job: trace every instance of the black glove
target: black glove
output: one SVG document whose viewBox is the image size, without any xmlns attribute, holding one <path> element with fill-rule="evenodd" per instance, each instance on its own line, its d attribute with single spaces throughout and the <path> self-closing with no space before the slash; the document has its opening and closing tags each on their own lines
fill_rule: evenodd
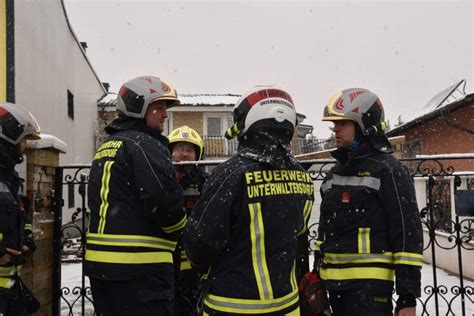
<svg viewBox="0 0 474 316">
<path fill-rule="evenodd" d="M 34 241 L 34 237 L 32 231 L 29 229 L 28 229 L 24 231 L 24 238 L 23 245 L 27 246 L 29 248 L 27 252 L 24 252 L 24 256 L 27 257 L 28 257 L 37 249 L 36 245 Z"/>
<path fill-rule="evenodd" d="M 396 303 L 395 311 L 397 312 L 404 308 L 409 307 L 415 307 L 416 305 L 416 298 L 414 294 L 409 293 L 407 294 L 400 295 Z"/>
</svg>

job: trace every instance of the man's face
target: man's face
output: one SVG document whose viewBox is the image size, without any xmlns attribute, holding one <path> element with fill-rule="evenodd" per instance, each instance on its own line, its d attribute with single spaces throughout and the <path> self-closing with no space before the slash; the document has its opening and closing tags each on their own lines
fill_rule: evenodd
<svg viewBox="0 0 474 316">
<path fill-rule="evenodd" d="M 348 120 L 339 120 L 337 121 L 333 121 L 334 124 L 333 131 L 335 133 L 336 141 L 336 147 L 339 149 L 344 149 L 350 147 L 355 137 L 355 122 Z"/>
<path fill-rule="evenodd" d="M 149 105 L 147 110 L 145 116 L 146 125 L 150 128 L 159 131 L 161 134 L 164 130 L 164 123 L 167 117 L 168 117 L 166 112 L 167 106 L 167 100 L 158 100 L 153 102 Z"/>
<path fill-rule="evenodd" d="M 178 142 L 173 146 L 171 154 L 172 159 L 174 162 L 187 161 L 195 161 L 197 160 L 195 148 L 195 145 L 192 144 L 187 142 Z"/>
</svg>

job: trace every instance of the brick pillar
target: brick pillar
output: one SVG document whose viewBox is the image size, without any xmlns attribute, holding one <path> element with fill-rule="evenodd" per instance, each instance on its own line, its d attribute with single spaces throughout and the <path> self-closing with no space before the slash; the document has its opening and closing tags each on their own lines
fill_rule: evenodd
<svg viewBox="0 0 474 316">
<path fill-rule="evenodd" d="M 22 277 L 26 284 L 32 291 L 41 304 L 41 308 L 35 315 L 52 315 L 53 253 L 53 230 L 54 218 L 51 212 L 52 208 L 51 192 L 54 187 L 54 177 L 55 169 L 59 164 L 59 157 L 60 151 L 54 148 L 48 148 L 34 149 L 30 148 L 25 151 L 27 166 L 27 182 L 26 193 L 31 202 L 31 209 L 33 212 L 33 229 L 37 249 L 31 258 L 28 259 L 22 270 Z"/>
</svg>

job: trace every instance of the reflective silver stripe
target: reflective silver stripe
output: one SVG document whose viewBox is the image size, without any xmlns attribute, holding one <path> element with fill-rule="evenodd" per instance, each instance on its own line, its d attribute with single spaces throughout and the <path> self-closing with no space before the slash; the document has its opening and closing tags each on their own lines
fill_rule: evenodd
<svg viewBox="0 0 474 316">
<path fill-rule="evenodd" d="M 393 264 L 394 262 L 394 258 L 393 253 L 387 252 L 383 254 L 333 254 L 325 253 L 324 261 L 331 263 L 340 264 L 354 263 L 360 261 L 370 261 L 374 262 L 381 261 Z"/>
<path fill-rule="evenodd" d="M 0 192 L 12 193 L 11 192 L 9 188 L 4 182 L 0 182 Z"/>
<path fill-rule="evenodd" d="M 329 189 L 334 185 L 339 185 L 343 186 L 347 185 L 354 186 L 365 186 L 376 190 L 380 190 L 381 183 L 380 179 L 373 177 L 368 177 L 348 176 L 344 176 L 333 174 L 333 178 L 329 180 L 322 184 L 321 189 L 322 187 L 323 193 Z"/>
<path fill-rule="evenodd" d="M 243 299 L 234 299 L 240 302 L 232 302 L 231 299 L 224 301 L 217 300 L 213 299 L 214 295 L 208 295 L 205 300 L 206 303 L 212 304 L 218 307 L 223 308 L 230 308 L 236 310 L 260 310 L 274 308 L 284 308 L 286 304 L 290 303 L 298 298 L 298 291 L 295 291 L 287 297 L 280 301 L 275 301 L 276 299 L 272 300 L 269 302 L 262 301 L 261 303 L 247 302 Z M 220 297 L 221 300 L 226 300 L 226 298 Z M 251 301 L 256 301 L 254 300 L 248 300 Z"/>
<path fill-rule="evenodd" d="M 95 236 L 87 235 L 87 242 L 92 243 L 95 241 L 99 242 L 112 243 L 112 247 L 115 242 L 117 244 L 114 246 L 127 246 L 127 244 L 135 244 L 137 243 L 149 245 L 150 247 L 157 246 L 160 248 L 169 249 L 173 250 L 176 246 L 176 242 L 169 242 L 165 240 L 154 240 L 144 239 L 136 238 L 138 239 L 130 238 L 112 238 Z"/>
<path fill-rule="evenodd" d="M 270 284 L 270 280 L 267 279 L 268 272 L 264 265 L 266 266 L 266 263 L 262 261 L 265 260 L 265 253 L 264 244 L 262 250 L 262 245 L 264 242 L 264 231 L 259 230 L 261 225 L 263 229 L 263 222 L 260 222 L 261 212 L 260 206 L 259 202 L 254 204 L 249 204 L 249 208 L 251 215 L 251 230 L 253 226 L 253 231 L 255 235 L 252 241 L 252 251 L 255 251 L 254 264 L 256 264 L 258 270 L 255 277 L 256 277 L 258 287 L 262 289 L 263 295 L 263 299 L 267 300 L 272 298 L 272 290 L 269 288 Z"/>
</svg>

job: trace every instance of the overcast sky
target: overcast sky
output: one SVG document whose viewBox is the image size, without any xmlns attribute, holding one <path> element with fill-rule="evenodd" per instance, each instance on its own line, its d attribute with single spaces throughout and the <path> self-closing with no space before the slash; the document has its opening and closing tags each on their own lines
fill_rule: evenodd
<svg viewBox="0 0 474 316">
<path fill-rule="evenodd" d="M 308 116 L 304 123 L 315 126 L 315 136 L 328 137 L 331 124 L 320 121 L 324 106 L 329 98 L 341 89 L 353 87 L 365 87 L 378 94 L 385 106 L 386 115 L 393 127 L 399 114 L 406 121 L 422 108 L 436 93 L 462 79 L 467 79 L 466 93 L 473 93 L 473 22 L 474 8 L 472 0 L 452 1 L 337 1 L 207 1 L 159 1 L 65 0 L 68 15 L 79 40 L 88 42 L 87 54 L 101 80 L 111 84 L 111 91 L 117 92 L 123 82 L 140 75 L 149 74 L 164 78 L 177 87 L 179 93 L 244 93 L 252 86 L 260 84 L 276 84 L 286 89 L 293 97 L 298 112 Z"/>
</svg>

